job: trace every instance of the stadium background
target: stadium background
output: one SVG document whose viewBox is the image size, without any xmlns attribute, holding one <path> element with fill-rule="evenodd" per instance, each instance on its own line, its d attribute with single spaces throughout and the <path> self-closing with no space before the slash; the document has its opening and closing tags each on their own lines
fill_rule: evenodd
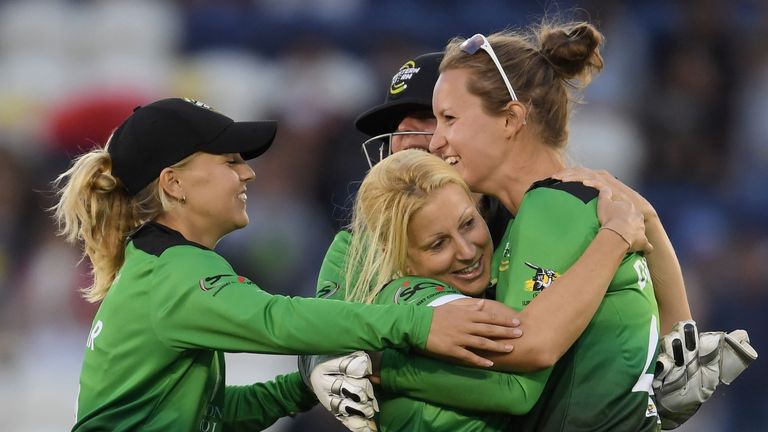
<svg viewBox="0 0 768 432">
<path fill-rule="evenodd" d="M 76 289 L 87 283 L 77 252 L 54 236 L 54 227 L 44 209 L 52 204 L 48 184 L 75 154 L 100 141 L 137 104 L 173 94 L 197 98 L 238 119 L 275 118 L 281 122 L 275 147 L 254 165 L 258 180 L 249 188 L 251 226 L 229 236 L 218 248 L 244 273 L 270 292 L 309 296 L 326 246 L 343 216 L 351 181 L 362 178 L 365 166 L 358 147 L 363 138 L 351 125 L 355 115 L 383 98 L 390 76 L 409 56 L 440 49 L 450 37 L 528 24 L 543 14 L 576 7 L 604 30 L 606 69 L 589 88 L 572 124 L 573 159 L 590 167 L 606 168 L 647 195 L 661 213 L 683 265 L 692 306 L 702 329 L 747 328 L 758 351 L 766 355 L 768 290 L 768 3 L 759 0 L 635 1 L 438 1 L 312 0 L 69 1 L 0 1 L 0 429 L 24 431 L 61 431 L 72 425 L 80 360 L 94 307 L 79 299 Z M 768 367 L 759 359 L 732 387 L 723 386 L 682 431 L 763 431 L 768 429 Z M 228 356 L 228 382 L 249 383 L 295 369 L 295 359 L 285 356 L 239 355 Z M 318 410 L 278 423 L 270 431 L 342 430 Z"/>
</svg>

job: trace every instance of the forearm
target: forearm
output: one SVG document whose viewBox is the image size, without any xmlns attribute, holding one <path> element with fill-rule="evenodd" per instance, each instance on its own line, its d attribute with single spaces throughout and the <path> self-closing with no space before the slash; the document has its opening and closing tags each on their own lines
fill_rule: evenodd
<svg viewBox="0 0 768 432">
<path fill-rule="evenodd" d="M 686 292 L 681 268 L 673 247 L 669 238 L 657 216 L 646 217 L 646 234 L 650 242 L 654 247 L 653 251 L 645 255 L 649 267 L 659 309 L 661 323 L 660 326 L 662 335 L 669 333 L 676 322 L 692 319 Z"/>
<path fill-rule="evenodd" d="M 298 373 L 277 376 L 274 381 L 246 386 L 228 386 L 225 390 L 224 419 L 226 430 L 230 431 L 262 430 L 284 416 L 292 416 L 298 413 L 309 409 L 316 404 L 317 400 L 312 392 L 303 382 Z"/>
<path fill-rule="evenodd" d="M 628 245 L 620 236 L 609 230 L 600 230 L 594 239 L 576 262 L 547 288 L 542 291 L 520 314 L 522 337 L 508 342 L 514 345 L 514 350 L 510 354 L 488 356 L 494 363 L 494 368 L 500 370 L 527 371 L 537 370 L 551 366 L 565 353 L 586 328 L 600 304 L 607 289 L 626 253 Z"/>
<path fill-rule="evenodd" d="M 453 408 L 482 412 L 496 412 L 514 415 L 526 414 L 536 402 L 541 394 L 550 370 L 546 370 L 527 374 L 516 374 L 459 366 L 419 355 L 406 354 L 395 350 L 385 350 L 382 358 L 380 374 L 382 387 L 389 392 Z M 476 397 L 476 395 L 486 395 L 490 397 Z"/>
</svg>

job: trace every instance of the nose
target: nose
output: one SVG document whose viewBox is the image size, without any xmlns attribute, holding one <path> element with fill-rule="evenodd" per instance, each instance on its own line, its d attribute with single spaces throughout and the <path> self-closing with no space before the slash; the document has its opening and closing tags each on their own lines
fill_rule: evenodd
<svg viewBox="0 0 768 432">
<path fill-rule="evenodd" d="M 442 149 L 446 146 L 447 142 L 444 136 L 441 131 L 439 125 L 435 130 L 429 143 L 429 152 L 436 155 L 441 156 Z"/>
<path fill-rule="evenodd" d="M 255 173 L 251 166 L 247 163 L 243 163 L 239 165 L 242 167 L 240 171 L 240 180 L 243 182 L 249 182 L 255 179 Z"/>
<path fill-rule="evenodd" d="M 457 240 L 457 250 L 456 254 L 458 260 L 467 261 L 473 260 L 476 256 L 477 247 L 472 241 L 462 236 Z"/>
</svg>

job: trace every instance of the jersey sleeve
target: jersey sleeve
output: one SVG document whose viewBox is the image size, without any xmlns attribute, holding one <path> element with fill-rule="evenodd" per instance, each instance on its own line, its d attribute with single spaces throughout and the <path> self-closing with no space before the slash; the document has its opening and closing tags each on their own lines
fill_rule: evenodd
<svg viewBox="0 0 768 432">
<path fill-rule="evenodd" d="M 482 412 L 492 412 L 519 415 L 527 413 L 536 403 L 544 388 L 549 370 L 526 373 L 508 373 L 476 368 L 465 367 L 418 355 L 387 349 L 383 354 L 380 373 L 382 386 L 386 391 L 453 408 Z"/>
<path fill-rule="evenodd" d="M 467 298 L 467 296 L 450 286 L 441 282 L 432 279 L 414 276 L 406 276 L 389 282 L 380 292 L 375 301 L 376 304 L 387 305 L 397 304 L 398 305 L 411 305 L 436 307 L 460 298 Z"/>
<path fill-rule="evenodd" d="M 511 414 L 525 414 L 534 405 L 542 391 L 547 377 L 539 372 L 527 374 L 513 374 L 460 366 L 418 355 L 388 349 L 383 352 L 380 374 L 383 388 L 390 392 L 454 408 L 485 412 L 497 412 Z M 410 304 L 425 305 L 434 307 L 461 298 L 468 298 L 452 287 L 435 280 L 410 276 L 391 281 L 381 292 L 377 298 L 377 303 L 406 305 Z M 488 398 L 466 397 L 471 394 L 489 395 Z"/>
<path fill-rule="evenodd" d="M 331 354 L 359 350 L 380 350 L 386 347 L 405 348 L 409 346 L 424 347 L 428 336 L 432 312 L 430 308 L 384 306 L 347 303 L 335 300 L 294 298 L 269 294 L 246 278 L 236 275 L 226 260 L 214 252 L 188 246 L 178 246 L 166 250 L 161 257 L 162 262 L 153 269 L 156 289 L 150 294 L 151 319 L 158 338 L 172 348 L 179 349 L 199 348 L 214 349 L 230 352 L 251 352 L 285 354 Z"/>
<path fill-rule="evenodd" d="M 244 431 L 263 430 L 279 419 L 286 416 L 293 416 L 300 412 L 311 409 L 318 401 L 312 392 L 303 382 L 298 372 L 276 377 L 273 381 L 245 386 L 227 386 L 225 390 L 225 398 L 223 418 L 226 431 Z"/>
<path fill-rule="evenodd" d="M 327 251 L 321 266 L 317 282 L 316 297 L 341 300 L 345 300 L 345 278 L 344 271 L 352 235 L 349 231 L 339 231 Z"/>
</svg>

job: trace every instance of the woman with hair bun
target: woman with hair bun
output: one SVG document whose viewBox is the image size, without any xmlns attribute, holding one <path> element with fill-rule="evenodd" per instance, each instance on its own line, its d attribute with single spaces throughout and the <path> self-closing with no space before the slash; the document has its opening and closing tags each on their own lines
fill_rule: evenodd
<svg viewBox="0 0 768 432">
<path fill-rule="evenodd" d="M 564 151 L 568 138 L 568 119 L 572 104 L 578 100 L 579 93 L 604 66 L 599 49 L 604 36 L 589 23 L 578 22 L 559 25 L 544 24 L 521 33 L 504 32 L 449 41 L 432 101 L 438 124 L 429 149 L 457 169 L 473 191 L 494 196 L 515 216 L 495 252 L 493 269 L 497 284 L 497 300 L 520 311 L 538 296 L 547 296 L 550 284 L 569 269 L 601 228 L 596 213 L 598 191 L 571 174 L 566 182 L 553 177 L 566 168 Z M 556 340 L 571 333 L 551 334 L 547 328 L 569 328 L 576 332 L 582 326 L 560 322 L 564 317 L 557 313 L 540 322 L 520 315 L 525 336 L 541 344 L 547 366 L 548 380 L 542 396 L 529 414 L 516 418 L 510 430 L 563 431 L 658 431 L 659 418 L 650 395 L 660 330 L 659 305 L 665 309 L 661 328 L 669 329 L 674 322 L 690 318 L 682 277 L 675 255 L 652 207 L 638 195 L 631 198 L 644 215 L 648 240 L 656 247 L 653 251 L 627 253 L 609 284 L 605 295 L 583 319 L 589 323 L 569 350 L 558 350 Z M 654 279 L 665 283 L 655 294 L 648 264 L 654 266 Z M 517 350 L 503 358 L 512 359 L 521 354 Z"/>
</svg>

